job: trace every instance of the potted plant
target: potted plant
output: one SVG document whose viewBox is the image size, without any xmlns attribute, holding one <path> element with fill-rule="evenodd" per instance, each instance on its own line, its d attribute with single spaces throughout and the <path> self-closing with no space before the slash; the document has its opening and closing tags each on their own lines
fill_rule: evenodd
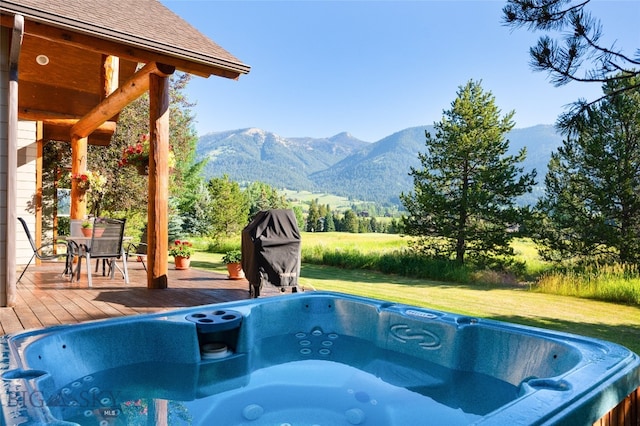
<svg viewBox="0 0 640 426">
<path fill-rule="evenodd" d="M 92 219 L 94 220 L 87 219 L 82 222 L 82 232 L 85 237 L 92 237 L 92 235 L 98 238 L 102 236 L 106 228 L 106 224 L 99 218 Z"/>
<path fill-rule="evenodd" d="M 174 257 L 175 268 L 179 270 L 186 269 L 190 268 L 190 257 L 193 253 L 193 245 L 188 241 L 175 240 L 173 245 L 169 248 L 169 254 Z"/>
<path fill-rule="evenodd" d="M 86 237 L 91 237 L 92 235 L 93 230 L 93 226 L 92 222 L 88 220 L 84 220 L 81 225 L 82 227 L 82 234 Z"/>
<path fill-rule="evenodd" d="M 93 224 L 94 230 L 94 236 L 98 238 L 102 236 L 105 231 L 107 227 L 107 224 L 105 220 L 101 218 L 96 217 Z"/>
<path fill-rule="evenodd" d="M 242 255 L 241 251 L 236 249 L 236 250 L 227 251 L 222 258 L 222 263 L 226 264 L 229 275 L 229 279 L 240 279 L 244 278 L 244 274 L 241 263 Z"/>
</svg>

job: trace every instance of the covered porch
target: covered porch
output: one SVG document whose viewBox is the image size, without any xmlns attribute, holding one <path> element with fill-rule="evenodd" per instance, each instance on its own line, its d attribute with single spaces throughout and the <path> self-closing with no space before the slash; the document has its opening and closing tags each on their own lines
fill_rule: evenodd
<svg viewBox="0 0 640 426">
<path fill-rule="evenodd" d="M 71 149 L 70 173 L 74 176 L 84 176 L 88 170 L 88 145 L 109 146 L 117 128 L 121 111 L 144 94 L 148 94 L 148 159 L 147 250 L 149 267 L 146 279 L 148 288 L 165 289 L 169 283 L 167 270 L 170 127 L 169 79 L 176 71 L 206 78 L 213 76 L 236 80 L 251 69 L 172 12 L 157 0 L 141 0 L 133 3 L 129 0 L 70 2 L 63 0 L 5 0 L 0 3 L 0 231 L 0 306 L 16 306 L 18 300 L 15 269 L 31 256 L 26 238 L 19 228 L 17 217 L 24 217 L 33 233 L 37 246 L 55 237 L 57 229 L 53 224 L 52 231 L 44 226 L 55 222 L 56 217 L 47 217 L 43 209 L 43 147 L 50 141 L 69 142 Z M 87 200 L 77 178 L 71 181 L 70 219 L 82 220 L 87 214 Z"/>
</svg>

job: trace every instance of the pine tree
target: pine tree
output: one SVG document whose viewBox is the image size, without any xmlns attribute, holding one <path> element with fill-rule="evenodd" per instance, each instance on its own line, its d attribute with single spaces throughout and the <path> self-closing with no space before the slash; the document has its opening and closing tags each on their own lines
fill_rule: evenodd
<svg viewBox="0 0 640 426">
<path fill-rule="evenodd" d="M 290 208 L 290 204 L 286 201 L 286 197 L 284 195 L 280 195 L 274 187 L 262 182 L 253 182 L 247 186 L 244 192 L 250 206 L 249 213 L 249 220 L 253 219 L 258 212 L 271 209 L 286 209 Z"/>
<path fill-rule="evenodd" d="M 403 222 L 406 234 L 419 237 L 416 249 L 434 256 L 449 258 L 453 255 L 458 263 L 463 264 L 467 255 L 476 259 L 483 259 L 499 255 L 511 255 L 512 250 L 509 244 L 512 237 L 507 228 L 518 224 L 520 219 L 519 211 L 515 206 L 515 198 L 529 191 L 534 183 L 535 171 L 526 174 L 516 165 L 525 158 L 526 150 L 521 150 L 516 156 L 506 155 L 509 143 L 505 136 L 514 126 L 512 119 L 514 111 L 501 118 L 492 93 L 483 91 L 479 82 L 469 81 L 465 86 L 460 88 L 450 110 L 444 112 L 442 120 L 435 124 L 435 137 L 426 131 L 426 153 L 419 153 L 422 169 L 411 168 L 410 174 L 414 180 L 414 193 L 401 194 L 401 199 L 409 214 Z"/>
<path fill-rule="evenodd" d="M 330 209 L 327 208 L 327 212 L 325 216 L 324 225 L 325 223 L 324 231 L 327 232 L 335 232 L 336 230 L 333 214 Z"/>
<path fill-rule="evenodd" d="M 534 239 L 543 246 L 541 253 L 546 259 L 559 261 L 574 258 L 627 262 L 640 262 L 640 75 L 630 79 L 620 79 L 606 83 L 603 87 L 604 95 L 616 93 L 606 97 L 600 104 L 586 109 L 578 116 L 560 120 L 560 128 L 566 136 L 564 143 L 552 156 L 545 181 L 546 193 L 536 206 L 538 222 L 530 228 L 535 230 Z M 620 83 L 635 86 L 634 90 L 620 91 Z"/>
<path fill-rule="evenodd" d="M 601 42 L 602 28 L 600 21 L 592 16 L 587 9 L 590 0 L 508 0 L 503 10 L 503 19 L 506 24 L 516 28 L 525 27 L 533 31 L 551 32 L 555 38 L 561 38 L 560 42 L 546 34 L 539 38 L 537 45 L 530 49 L 531 65 L 534 70 L 547 72 L 555 86 L 561 86 L 572 81 L 581 82 L 600 82 L 605 83 L 616 80 L 625 80 L 624 84 L 617 84 L 615 92 L 605 93 L 603 97 L 589 102 L 582 100 L 575 103 L 571 115 L 578 115 L 587 107 L 595 104 L 613 94 L 639 88 L 639 80 L 635 78 L 633 84 L 631 79 L 640 76 L 640 50 L 634 58 L 618 49 L 615 44 L 609 46 Z"/>
</svg>

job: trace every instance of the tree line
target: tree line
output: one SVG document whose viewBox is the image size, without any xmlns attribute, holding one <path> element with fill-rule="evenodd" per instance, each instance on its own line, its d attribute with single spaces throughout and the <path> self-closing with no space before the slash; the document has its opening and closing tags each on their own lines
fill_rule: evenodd
<svg viewBox="0 0 640 426">
<path fill-rule="evenodd" d="M 309 203 L 308 211 L 303 229 L 309 232 L 338 232 L 361 233 L 386 233 L 395 234 L 400 233 L 400 221 L 396 218 L 392 217 L 387 220 L 383 220 L 379 217 L 370 214 L 370 211 L 360 210 L 355 206 L 341 213 L 337 211 L 333 211 L 329 204 L 325 205 L 319 204 L 316 198 Z"/>
</svg>

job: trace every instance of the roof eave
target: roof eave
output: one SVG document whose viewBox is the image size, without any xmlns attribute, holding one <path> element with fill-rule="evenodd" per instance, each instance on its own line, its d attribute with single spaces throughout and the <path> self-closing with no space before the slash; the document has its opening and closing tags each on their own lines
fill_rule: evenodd
<svg viewBox="0 0 640 426">
<path fill-rule="evenodd" d="M 114 42 L 137 48 L 153 53 L 167 55 L 183 61 L 192 62 L 200 65 L 199 70 L 203 67 L 212 67 L 210 74 L 236 79 L 242 74 L 249 74 L 251 67 L 239 61 L 230 61 L 223 58 L 215 57 L 188 50 L 178 49 L 169 45 L 115 31 L 66 18 L 62 16 L 43 12 L 27 7 L 4 1 L 0 4 L 0 13 L 24 15 L 25 19 L 42 24 Z M 191 71 L 178 65 L 177 68 L 187 72 Z M 194 72 L 202 76 L 202 71 Z M 54 15 L 56 19 L 52 19 Z"/>
</svg>

